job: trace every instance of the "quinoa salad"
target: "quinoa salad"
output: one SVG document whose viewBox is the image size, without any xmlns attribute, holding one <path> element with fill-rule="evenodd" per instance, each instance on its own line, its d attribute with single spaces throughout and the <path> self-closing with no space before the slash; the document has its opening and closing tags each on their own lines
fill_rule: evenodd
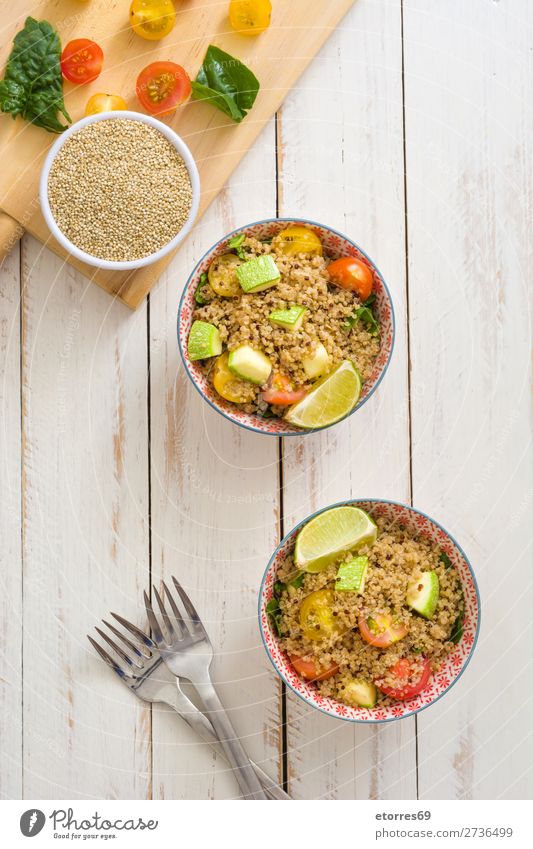
<svg viewBox="0 0 533 849">
<path fill-rule="evenodd" d="M 261 241 L 242 233 L 231 239 L 224 253 L 215 258 L 202 276 L 195 294 L 195 307 L 188 343 L 189 359 L 198 361 L 217 394 L 226 401 L 239 406 L 243 411 L 266 417 L 281 417 L 297 427 L 318 427 L 333 423 L 348 414 L 357 403 L 363 383 L 370 378 L 380 347 L 380 327 L 372 305 L 375 301 L 373 271 L 367 263 L 357 257 L 328 258 L 324 253 L 321 241 L 312 228 L 292 224 L 281 231 L 271 240 Z"/>
<path fill-rule="evenodd" d="M 414 698 L 426 688 L 448 654 L 454 650 L 463 633 L 464 599 L 459 575 L 446 554 L 422 536 L 416 536 L 397 524 L 379 518 L 376 523 L 358 507 L 327 510 L 315 520 L 323 526 L 334 522 L 339 511 L 358 511 L 365 528 L 359 545 L 354 538 L 353 549 L 330 553 L 327 558 L 298 565 L 302 547 L 297 540 L 294 552 L 283 561 L 277 573 L 273 599 L 267 604 L 267 610 L 282 647 L 299 676 L 314 683 L 322 695 L 352 707 L 374 708 Z"/>
</svg>

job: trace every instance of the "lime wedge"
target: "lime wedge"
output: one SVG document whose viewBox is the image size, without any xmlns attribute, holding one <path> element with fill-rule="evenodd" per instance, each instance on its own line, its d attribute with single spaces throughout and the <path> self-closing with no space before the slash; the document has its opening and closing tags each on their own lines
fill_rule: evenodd
<svg viewBox="0 0 533 849">
<path fill-rule="evenodd" d="M 373 545 L 377 537 L 377 526 L 370 516 L 358 507 L 342 506 L 321 513 L 305 525 L 297 536 L 294 552 L 295 565 L 302 570 L 313 573 L 321 572 L 342 553 L 348 551 L 354 551 L 365 545 Z"/>
<path fill-rule="evenodd" d="M 359 399 L 361 391 L 361 376 L 350 360 L 345 360 L 326 377 L 317 383 L 304 399 L 291 407 L 285 417 L 288 422 L 296 426 L 311 429 L 325 427 L 334 423 L 345 417 L 355 406 Z"/>
</svg>

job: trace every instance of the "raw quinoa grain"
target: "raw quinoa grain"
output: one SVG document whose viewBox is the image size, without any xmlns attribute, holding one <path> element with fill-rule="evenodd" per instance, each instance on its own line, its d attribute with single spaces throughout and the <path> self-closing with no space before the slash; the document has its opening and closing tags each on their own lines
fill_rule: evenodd
<svg viewBox="0 0 533 849">
<path fill-rule="evenodd" d="M 108 119 L 87 125 L 67 139 L 55 158 L 49 173 L 48 196 L 51 210 L 58 227 L 72 243 L 92 256 L 111 261 L 132 261 L 151 255 L 168 243 L 179 233 L 188 218 L 192 203 L 192 187 L 187 167 L 171 142 L 157 129 L 139 121 L 128 119 Z"/>
</svg>

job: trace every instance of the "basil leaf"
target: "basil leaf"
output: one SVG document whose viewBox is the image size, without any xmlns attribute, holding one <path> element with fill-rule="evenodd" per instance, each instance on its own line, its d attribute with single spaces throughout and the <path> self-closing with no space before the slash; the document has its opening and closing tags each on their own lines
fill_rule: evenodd
<svg viewBox="0 0 533 849">
<path fill-rule="evenodd" d="M 239 60 L 214 45 L 210 45 L 195 81 L 192 82 L 193 98 L 200 100 L 206 100 L 237 122 L 242 121 L 255 102 L 260 87 L 260 83 L 252 72 Z"/>
<path fill-rule="evenodd" d="M 4 79 L 0 83 L 0 110 L 15 117 L 20 116 L 26 120 L 51 132 L 59 133 L 68 128 L 57 119 L 57 112 L 61 113 L 70 124 L 71 120 L 64 106 L 62 77 L 60 67 L 61 44 L 57 31 L 46 21 L 38 21 L 28 16 L 23 29 L 15 36 L 12 50 L 7 63 Z"/>
<path fill-rule="evenodd" d="M 242 247 L 242 245 L 245 239 L 245 234 L 241 234 L 233 237 L 228 243 L 228 248 L 235 250 L 235 252 L 240 259 L 246 260 L 247 257 L 245 252 Z"/>
<path fill-rule="evenodd" d="M 204 298 L 202 294 L 202 290 L 208 281 L 208 276 L 206 272 L 203 272 L 201 275 L 200 280 L 194 294 L 194 299 L 196 303 L 201 306 L 209 302 Z"/>
</svg>

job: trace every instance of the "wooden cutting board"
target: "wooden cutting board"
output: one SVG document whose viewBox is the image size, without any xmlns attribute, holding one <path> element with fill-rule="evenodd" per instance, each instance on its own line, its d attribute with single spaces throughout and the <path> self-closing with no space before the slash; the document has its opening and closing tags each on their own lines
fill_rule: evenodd
<svg viewBox="0 0 533 849">
<path fill-rule="evenodd" d="M 345 0 L 273 0 L 273 14 L 270 29 L 258 37 L 242 36 L 232 31 L 227 16 L 229 1 L 176 0 L 177 20 L 174 30 L 160 42 L 149 42 L 132 33 L 128 18 L 130 0 L 47 0 L 43 2 L 0 0 L 3 23 L 0 63 L 3 68 L 11 49 L 12 40 L 28 15 L 50 21 L 59 32 L 63 45 L 72 38 L 87 37 L 99 42 L 105 53 L 104 71 L 94 83 L 76 88 L 65 82 L 66 107 L 74 121 L 83 117 L 85 104 L 91 94 L 101 92 L 121 94 L 132 109 L 140 109 L 135 94 L 135 81 L 141 69 L 156 59 L 169 59 L 182 64 L 194 79 L 209 45 L 213 43 L 245 62 L 260 80 L 261 88 L 254 107 L 243 122 L 237 125 L 209 104 L 191 101 L 167 121 L 186 141 L 197 161 L 202 185 L 200 216 L 215 197 L 308 64 L 354 2 Z M 0 261 L 26 230 L 82 271 L 89 278 L 133 308 L 137 307 L 157 280 L 171 256 L 149 267 L 132 272 L 110 272 L 97 270 L 68 257 L 50 235 L 39 209 L 38 188 L 40 170 L 47 150 L 56 137 L 42 129 L 0 113 Z M 328 109 L 326 95 L 318 108 Z"/>
</svg>

